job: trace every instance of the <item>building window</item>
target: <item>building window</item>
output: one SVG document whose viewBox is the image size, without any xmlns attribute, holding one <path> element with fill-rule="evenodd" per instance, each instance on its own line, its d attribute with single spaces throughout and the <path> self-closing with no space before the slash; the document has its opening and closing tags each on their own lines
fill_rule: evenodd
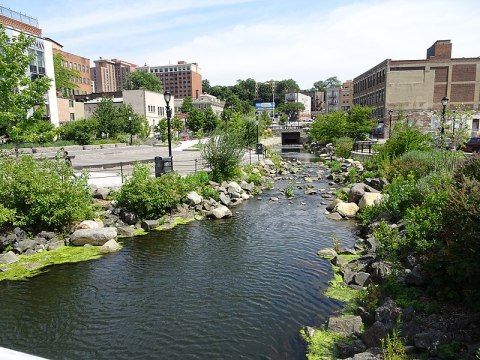
<svg viewBox="0 0 480 360">
<path fill-rule="evenodd" d="M 70 113 L 70 120 L 73 121 L 75 120 L 75 114 L 74 113 Z"/>
<path fill-rule="evenodd" d="M 74 107 L 74 100 L 69 100 L 69 107 L 72 108 Z"/>
</svg>

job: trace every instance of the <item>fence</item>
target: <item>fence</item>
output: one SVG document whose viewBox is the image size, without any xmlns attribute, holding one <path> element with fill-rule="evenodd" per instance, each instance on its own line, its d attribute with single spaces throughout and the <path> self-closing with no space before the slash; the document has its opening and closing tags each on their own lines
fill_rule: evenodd
<svg viewBox="0 0 480 360">
<path fill-rule="evenodd" d="M 373 149 L 373 145 L 377 144 L 377 141 L 373 140 L 374 141 L 356 141 L 354 145 L 354 151 L 356 152 L 372 154 L 376 152 Z"/>
</svg>

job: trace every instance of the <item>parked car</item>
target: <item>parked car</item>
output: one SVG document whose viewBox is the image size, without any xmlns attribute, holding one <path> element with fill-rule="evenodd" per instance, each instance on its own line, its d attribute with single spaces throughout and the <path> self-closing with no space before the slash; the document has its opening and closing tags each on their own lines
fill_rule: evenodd
<svg viewBox="0 0 480 360">
<path fill-rule="evenodd" d="M 480 152 L 480 138 L 470 138 L 465 144 L 463 148 L 463 151 L 468 152 L 472 152 L 470 153 L 476 152 Z"/>
</svg>

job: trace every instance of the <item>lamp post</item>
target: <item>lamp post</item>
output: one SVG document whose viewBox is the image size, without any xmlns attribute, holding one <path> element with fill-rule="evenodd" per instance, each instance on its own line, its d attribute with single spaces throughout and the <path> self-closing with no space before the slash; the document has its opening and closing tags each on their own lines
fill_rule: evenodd
<svg viewBox="0 0 480 360">
<path fill-rule="evenodd" d="M 392 127 L 392 118 L 393 110 L 390 109 L 389 112 L 389 138 L 391 137 Z"/>
<path fill-rule="evenodd" d="M 130 145 L 134 144 L 133 143 L 133 130 L 132 117 L 130 116 L 127 118 L 129 119 L 130 135 Z"/>
<path fill-rule="evenodd" d="M 164 92 L 164 99 L 166 103 L 167 126 L 168 142 L 169 157 L 172 157 L 171 142 L 171 122 L 170 124 L 171 116 L 171 109 L 169 105 L 171 99 L 171 95 L 169 91 Z"/>
<path fill-rule="evenodd" d="M 454 109 L 452 112 L 453 116 L 452 123 L 452 135 L 456 134 L 455 133 L 455 123 L 456 119 L 455 117 L 456 113 Z"/>
<path fill-rule="evenodd" d="M 449 99 L 445 96 L 441 99 L 441 103 L 443 107 L 442 114 L 442 121 L 440 130 L 440 134 L 441 138 L 443 138 L 444 132 L 445 119 L 446 107 L 448 103 Z"/>
</svg>

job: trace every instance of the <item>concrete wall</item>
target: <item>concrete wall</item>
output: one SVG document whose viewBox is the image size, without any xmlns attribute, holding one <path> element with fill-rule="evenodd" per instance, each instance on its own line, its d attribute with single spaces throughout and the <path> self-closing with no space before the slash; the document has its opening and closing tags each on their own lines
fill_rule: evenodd
<svg viewBox="0 0 480 360">
<path fill-rule="evenodd" d="M 434 89 L 435 71 L 412 70 L 408 71 L 393 71 L 388 73 L 388 78 L 389 80 L 386 89 L 386 107 L 389 109 L 395 109 L 402 110 L 411 109 L 424 110 L 431 109 L 433 105 Z"/>
</svg>

